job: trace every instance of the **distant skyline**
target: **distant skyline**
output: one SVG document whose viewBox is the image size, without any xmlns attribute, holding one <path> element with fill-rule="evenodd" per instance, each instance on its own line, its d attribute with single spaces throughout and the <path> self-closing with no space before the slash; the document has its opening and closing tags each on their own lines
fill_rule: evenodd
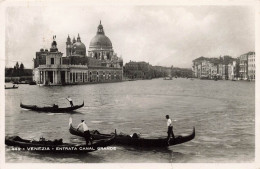
<svg viewBox="0 0 260 169">
<path fill-rule="evenodd" d="M 10 7 L 6 8 L 6 40 L 5 44 L 6 60 L 5 65 L 8 67 L 13 67 L 17 61 L 24 64 L 25 68 L 33 68 L 33 58 L 35 58 L 35 53 L 42 48 L 50 49 L 53 35 L 57 37 L 58 48 L 66 57 L 66 40 L 69 34 L 71 38 L 80 34 L 81 40 L 85 45 L 88 51 L 90 40 L 95 36 L 100 19 L 107 37 L 108 36 L 112 42 L 114 51 L 123 58 L 124 64 L 130 61 L 143 61 L 148 62 L 153 65 L 167 66 L 171 66 L 183 68 L 191 68 L 192 60 L 201 56 L 208 57 L 217 57 L 225 55 L 229 55 L 235 57 L 250 51 L 255 51 L 255 24 L 254 7 L 246 6 L 119 6 L 80 6 L 76 7 L 60 6 L 53 6 L 39 7 L 34 6 L 18 7 Z"/>
</svg>

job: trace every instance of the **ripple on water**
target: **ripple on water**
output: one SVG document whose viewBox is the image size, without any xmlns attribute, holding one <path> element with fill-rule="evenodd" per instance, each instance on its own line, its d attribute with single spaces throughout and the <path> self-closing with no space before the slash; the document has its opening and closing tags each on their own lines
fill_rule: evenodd
<svg viewBox="0 0 260 169">
<path fill-rule="evenodd" d="M 103 121 L 91 121 L 91 123 L 95 123 L 100 124 L 98 123 L 103 123 Z"/>
</svg>

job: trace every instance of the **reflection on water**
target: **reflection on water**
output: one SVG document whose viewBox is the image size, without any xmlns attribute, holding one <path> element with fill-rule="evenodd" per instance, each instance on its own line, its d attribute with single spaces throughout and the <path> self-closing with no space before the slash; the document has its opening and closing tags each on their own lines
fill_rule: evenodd
<svg viewBox="0 0 260 169">
<path fill-rule="evenodd" d="M 83 119 L 85 119 L 90 129 L 96 129 L 104 133 L 112 133 L 116 128 L 118 133 L 121 132 L 131 134 L 135 132 L 147 137 L 152 136 L 167 136 L 167 130 L 165 116 L 168 113 L 173 120 L 174 130 L 174 134 L 188 134 L 192 132 L 192 127 L 196 126 L 196 136 L 193 141 L 163 149 L 143 149 L 131 147 L 117 146 L 115 151 L 98 151 L 82 155 L 58 154 L 59 155 L 27 152 L 14 152 L 6 148 L 6 162 L 60 162 L 64 163 L 71 162 L 101 163 L 128 162 L 172 162 L 176 163 L 189 162 L 250 162 L 254 160 L 254 152 L 255 148 L 254 137 L 254 119 L 255 115 L 254 110 L 255 105 L 254 100 L 255 83 L 244 82 L 195 80 L 183 79 L 178 78 L 170 81 L 160 79 L 104 84 L 72 86 L 58 87 L 60 86 L 44 87 L 25 85 L 20 85 L 18 90 L 5 90 L 6 102 L 5 122 L 6 126 L 6 135 L 18 135 L 25 138 L 38 140 L 41 136 L 50 139 L 54 139 L 63 138 L 64 142 L 84 142 L 84 139 L 71 135 L 68 130 L 69 117 L 73 117 L 73 124 L 76 125 Z M 69 106 L 66 96 L 70 96 L 74 100 L 74 104 L 81 104 L 84 99 L 85 106 L 71 113 L 41 113 L 25 110 L 20 108 L 20 101 L 25 104 L 48 105 L 57 104 L 61 107 Z"/>
</svg>

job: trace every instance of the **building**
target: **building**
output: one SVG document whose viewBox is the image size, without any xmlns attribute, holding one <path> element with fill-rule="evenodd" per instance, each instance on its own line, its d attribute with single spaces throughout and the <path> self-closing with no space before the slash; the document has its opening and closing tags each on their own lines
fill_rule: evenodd
<svg viewBox="0 0 260 169">
<path fill-rule="evenodd" d="M 226 77 L 230 80 L 233 80 L 237 77 L 236 72 L 236 68 L 237 70 L 236 65 L 236 61 L 231 62 L 233 63 L 229 63 L 227 67 L 228 67 L 228 72 L 227 70 L 228 74 L 228 77 Z"/>
<path fill-rule="evenodd" d="M 46 64 L 46 56 L 48 52 L 48 49 L 43 50 L 45 49 L 40 49 L 40 51 L 38 52 L 36 52 L 36 58 L 33 59 L 34 63 L 34 68 L 38 67 L 40 65 Z"/>
<path fill-rule="evenodd" d="M 211 75 L 211 70 L 210 72 L 211 64 L 208 60 L 203 60 L 201 64 L 201 77 L 209 78 Z"/>
<path fill-rule="evenodd" d="M 248 78 L 251 80 L 255 80 L 255 52 L 249 52 L 248 55 Z"/>
<path fill-rule="evenodd" d="M 240 77 L 241 79 L 246 80 L 248 79 L 248 53 L 247 53 L 245 54 L 244 54 L 240 56 L 239 57 L 240 62 L 239 67 L 240 67 L 239 71 Z"/>
<path fill-rule="evenodd" d="M 210 78 L 213 79 L 217 78 L 218 74 L 218 65 L 211 63 L 210 66 Z"/>
<path fill-rule="evenodd" d="M 124 70 L 124 74 L 127 78 L 134 79 L 151 79 L 152 77 L 151 70 L 152 66 L 148 63 L 141 61 L 143 62 L 137 62 L 131 61 L 127 63 L 126 62 Z"/>
<path fill-rule="evenodd" d="M 218 73 L 217 74 L 219 79 L 223 79 L 223 64 L 219 63 L 221 64 L 218 64 Z"/>
<path fill-rule="evenodd" d="M 69 84 L 92 83 L 113 82 L 118 81 L 122 81 L 123 75 L 123 62 L 122 58 L 117 57 L 113 50 L 112 44 L 109 38 L 105 35 L 103 27 L 101 21 L 98 27 L 96 36 L 94 36 L 90 43 L 87 57 L 85 44 L 81 40 L 79 33 L 76 41 L 75 37 L 71 42 L 70 36 L 67 37 L 66 48 L 66 56 L 63 57 L 63 53 L 59 52 L 57 47 L 56 36 L 53 37 L 53 41 L 51 46 L 50 51 L 45 50 L 45 51 L 36 52 L 36 57 L 34 60 L 35 69 L 34 70 L 34 79 L 38 84 L 49 85 L 64 85 Z"/>
<path fill-rule="evenodd" d="M 222 57 L 216 58 L 210 58 L 200 57 L 194 60 L 193 61 L 192 72 L 193 70 L 193 76 L 197 78 L 211 79 L 215 79 L 216 78 L 226 80 L 231 79 L 229 80 L 240 79 L 248 79 L 249 76 L 251 80 L 255 78 L 255 54 L 254 52 L 250 52 L 248 53 L 244 54 L 239 57 L 235 59 L 230 56 L 226 55 Z M 247 59 L 250 58 L 250 60 Z M 250 69 L 250 74 L 249 72 Z"/>
</svg>

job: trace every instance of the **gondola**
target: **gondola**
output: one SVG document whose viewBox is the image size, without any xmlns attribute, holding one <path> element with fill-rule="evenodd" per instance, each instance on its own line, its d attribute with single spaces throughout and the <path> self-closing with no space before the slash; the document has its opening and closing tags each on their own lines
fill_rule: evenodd
<svg viewBox="0 0 260 169">
<path fill-rule="evenodd" d="M 143 138 L 139 136 L 139 135 L 135 133 L 132 135 L 131 136 L 126 134 L 118 134 L 116 137 L 116 139 L 115 144 L 120 145 L 125 145 L 141 147 L 166 147 L 170 146 L 184 143 L 194 139 L 195 135 L 195 127 L 193 127 L 193 132 L 190 134 L 185 136 L 179 135 L 175 136 L 175 138 L 170 139 L 169 143 L 166 136 L 164 137 Z M 89 133 L 91 133 L 94 140 L 97 139 L 102 139 L 106 138 L 111 137 L 112 134 L 102 134 L 97 131 L 98 130 L 93 130 Z M 83 132 L 79 130 L 78 130 L 72 126 L 72 121 L 70 117 L 69 128 L 69 130 L 72 135 L 75 135 L 83 137 Z"/>
<path fill-rule="evenodd" d="M 23 139 L 18 136 L 6 136 L 5 139 L 5 144 L 8 146 L 18 147 L 20 151 L 32 151 L 58 153 L 86 153 L 95 151 L 101 148 L 104 148 L 111 145 L 115 142 L 115 140 L 116 134 L 111 137 L 105 139 L 95 140 L 94 140 L 92 145 L 78 144 L 68 143 L 64 143 L 63 144 L 62 139 L 50 141 L 51 140 L 46 140 L 42 138 L 38 141 L 32 140 Z"/>
<path fill-rule="evenodd" d="M 5 87 L 5 89 L 18 89 L 19 86 L 15 87 Z"/>
<path fill-rule="evenodd" d="M 20 107 L 23 108 L 32 110 L 36 111 L 47 112 L 57 113 L 62 112 L 69 112 L 80 108 L 84 106 L 84 100 L 83 103 L 81 105 L 77 105 L 72 107 L 68 107 L 60 108 L 57 106 L 56 105 L 54 106 L 41 107 L 34 105 L 25 105 L 21 103 L 20 102 Z"/>
</svg>

